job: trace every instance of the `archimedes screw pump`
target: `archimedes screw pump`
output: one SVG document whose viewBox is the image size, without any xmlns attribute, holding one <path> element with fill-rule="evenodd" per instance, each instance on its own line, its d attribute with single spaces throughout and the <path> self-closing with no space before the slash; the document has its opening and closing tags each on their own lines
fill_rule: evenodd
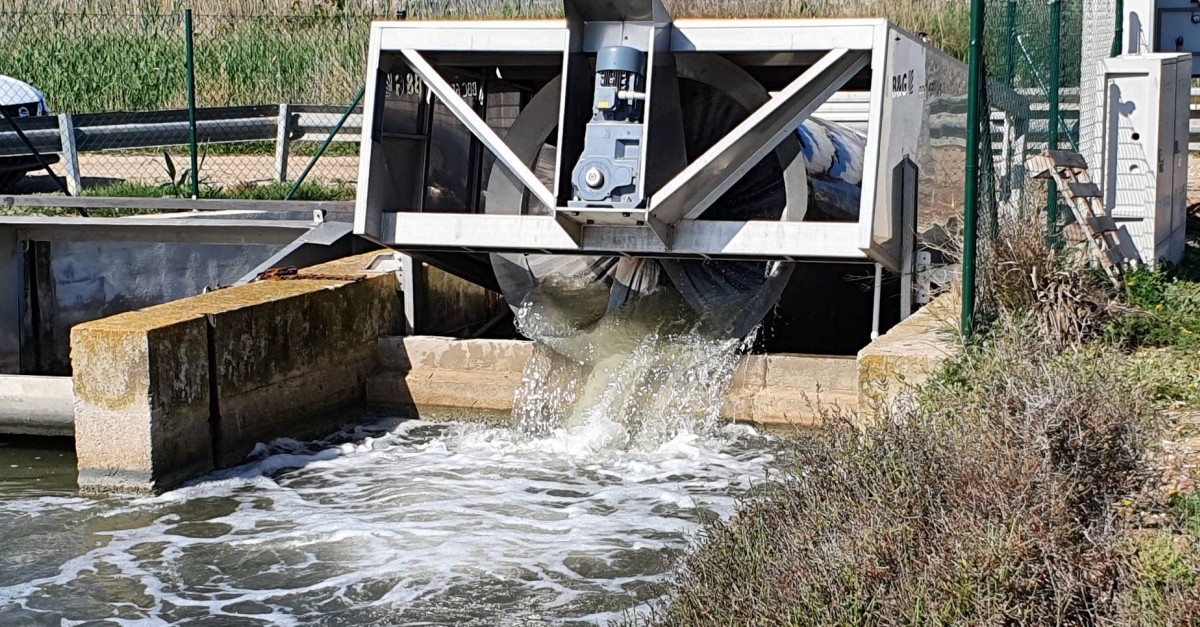
<svg viewBox="0 0 1200 627">
<path fill-rule="evenodd" d="M 610 46 L 599 50 L 597 56 L 592 120 L 587 125 L 583 153 L 574 169 L 572 179 L 573 197 L 568 206 L 586 207 L 636 208 L 644 201 L 638 181 L 642 152 L 646 55 L 639 50 L 623 46 Z"/>
</svg>

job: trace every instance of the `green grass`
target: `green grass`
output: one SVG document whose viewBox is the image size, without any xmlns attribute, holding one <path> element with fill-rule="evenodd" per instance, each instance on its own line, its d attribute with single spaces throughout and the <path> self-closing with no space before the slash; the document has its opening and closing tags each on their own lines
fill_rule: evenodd
<svg viewBox="0 0 1200 627">
<path fill-rule="evenodd" d="M 1121 295 L 1123 302 L 1132 308 L 1131 312 L 1117 320 L 1108 332 L 1110 339 L 1134 348 L 1170 348 L 1191 351 L 1200 350 L 1200 249 L 1189 247 L 1182 263 L 1177 266 L 1167 266 L 1154 270 L 1138 270 L 1128 275 Z"/>
<path fill-rule="evenodd" d="M 1129 614 L 1138 618 L 1139 625 L 1173 625 L 1194 624 L 1196 591 L 1200 589 L 1200 494 L 1189 494 L 1173 497 L 1165 514 L 1165 521 L 1159 528 L 1143 534 L 1132 541 L 1130 570 L 1137 583 L 1125 598 Z"/>
<path fill-rule="evenodd" d="M 128 182 L 119 182 L 113 184 L 86 190 L 85 195 L 101 197 L 152 198 L 186 198 L 191 196 L 189 186 L 156 185 Z M 292 183 L 271 183 L 263 185 L 243 185 L 227 188 L 222 188 L 205 185 L 200 186 L 200 197 L 206 199 L 283 200 L 291 187 Z M 293 196 L 292 200 L 327 201 L 346 201 L 354 199 L 356 191 L 354 186 L 347 184 L 327 184 L 311 182 L 304 182 Z"/>
<path fill-rule="evenodd" d="M 1105 335 L 1106 339 L 1132 351 L 1133 356 L 1128 365 L 1128 376 L 1147 381 L 1152 387 L 1156 401 L 1170 405 L 1200 408 L 1200 248 L 1190 246 L 1181 264 L 1153 270 L 1138 270 L 1127 276 L 1120 298 L 1127 310 L 1112 321 Z"/>
<path fill-rule="evenodd" d="M 1158 348 L 1143 348 L 1134 353 L 1126 365 L 1126 376 L 1147 382 L 1151 389 L 1155 401 L 1166 406 L 1179 406 L 1200 408 L 1200 352 L 1190 348 L 1160 347 Z"/>
<path fill-rule="evenodd" d="M 74 113 L 173 109 L 187 105 L 182 8 L 177 2 L 126 2 L 117 5 L 83 0 L 0 0 L 0 69 L 43 89 L 55 111 Z M 281 103 L 348 104 L 363 83 L 370 20 L 387 14 L 372 14 L 365 3 L 339 0 L 296 1 L 282 6 L 232 0 L 196 2 L 195 35 L 198 105 L 203 106 L 255 105 Z M 966 58 L 968 3 L 948 0 L 868 0 L 861 2 L 830 0 L 750 0 L 731 2 L 712 0 L 681 0 L 667 3 L 678 17 L 887 17 L 909 30 L 928 33 L 932 42 L 957 57 Z M 410 18 L 553 17 L 559 5 L 515 0 L 492 0 L 467 2 L 413 3 Z"/>
<path fill-rule="evenodd" d="M 22 13 L 0 11 L 0 67 L 7 74 L 34 84 L 46 94 L 53 110 L 72 113 L 174 109 L 187 106 L 183 24 L 180 14 L 104 14 Z M 370 17 L 351 15 L 293 17 L 281 16 L 242 17 L 196 15 L 195 38 L 198 104 L 205 107 L 284 103 L 347 104 L 362 85 Z"/>
<path fill-rule="evenodd" d="M 178 198 L 191 197 L 187 190 L 186 186 L 154 185 L 124 181 L 87 189 L 82 194 L 86 196 L 132 198 Z M 220 190 L 211 187 L 201 186 L 199 196 L 203 198 L 221 198 Z"/>
<path fill-rule="evenodd" d="M 186 186 L 153 185 L 128 182 L 119 182 L 113 184 L 89 189 L 84 192 L 84 196 L 130 198 L 190 198 L 190 192 Z M 283 200 L 291 187 L 291 183 L 272 183 L 265 185 L 245 185 L 225 189 L 209 186 L 201 186 L 199 195 L 201 199 L 261 200 Z M 299 187 L 292 200 L 303 201 L 349 201 L 355 198 L 355 187 L 347 184 L 327 184 L 306 182 Z M 28 208 L 17 207 L 8 209 L 0 209 L 0 215 L 77 216 L 79 211 L 73 208 L 51 207 Z M 173 212 L 177 210 L 145 209 L 92 209 L 87 212 L 91 217 L 122 217 Z"/>
<path fill-rule="evenodd" d="M 237 155 L 274 156 L 276 148 L 274 141 L 259 141 L 215 144 L 205 144 L 199 147 L 201 154 L 214 156 Z M 186 159 L 189 155 L 187 146 L 175 146 L 162 149 L 137 149 L 106 151 L 106 154 L 144 155 L 161 156 L 165 151 L 174 159 Z M 316 154 L 321 145 L 321 141 L 292 141 L 290 148 L 290 162 L 294 168 L 298 157 L 310 158 Z M 329 145 L 322 156 L 358 156 L 360 145 L 354 142 L 336 142 Z M 299 162 L 300 166 L 306 165 L 307 161 Z"/>
</svg>

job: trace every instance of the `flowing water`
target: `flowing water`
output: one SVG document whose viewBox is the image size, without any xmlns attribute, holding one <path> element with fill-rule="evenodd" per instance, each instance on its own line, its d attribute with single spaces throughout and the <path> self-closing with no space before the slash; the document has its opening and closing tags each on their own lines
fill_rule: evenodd
<svg viewBox="0 0 1200 627">
<path fill-rule="evenodd" d="M 717 422 L 717 410 L 742 343 L 706 338 L 668 301 L 651 316 L 608 317 L 583 333 L 556 334 L 553 310 L 525 311 L 521 319 L 527 333 L 539 334 L 543 344 L 529 369 L 512 428 L 388 419 L 313 442 L 277 441 L 258 448 L 250 462 L 158 497 L 84 497 L 74 493 L 71 450 L 53 442 L 22 439 L 0 446 L 0 595 L 0 624 L 287 624 L 474 625 L 603 624 L 621 620 L 656 596 L 672 562 L 707 518 L 731 515 L 737 499 L 763 480 L 775 460 L 776 441 L 751 429 Z"/>
</svg>

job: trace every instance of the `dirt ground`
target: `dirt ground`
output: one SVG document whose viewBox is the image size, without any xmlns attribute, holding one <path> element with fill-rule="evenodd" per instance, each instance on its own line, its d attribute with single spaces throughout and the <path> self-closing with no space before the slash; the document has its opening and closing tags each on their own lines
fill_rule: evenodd
<svg viewBox="0 0 1200 627">
<path fill-rule="evenodd" d="M 1188 203 L 1189 207 L 1193 208 L 1200 204 L 1200 155 L 1192 155 L 1189 166 L 1188 181 Z"/>
<path fill-rule="evenodd" d="M 140 155 L 89 153 L 80 156 L 81 177 L 85 188 L 96 188 L 122 181 L 154 185 L 166 184 L 168 180 L 166 164 L 162 155 Z M 206 184 L 222 188 L 269 183 L 275 180 L 275 164 L 273 155 L 238 155 L 206 156 L 201 165 L 201 180 Z M 322 183 L 353 183 L 357 180 L 359 160 L 358 156 L 325 156 L 319 160 L 307 180 Z M 1188 205 L 1200 211 L 1200 154 L 1192 155 L 1188 184 Z M 43 175 L 32 174 L 11 193 L 38 193 L 58 191 L 53 182 Z M 309 156 L 292 156 L 289 165 L 289 179 L 295 179 L 307 164 Z M 186 159 L 175 159 L 176 177 L 188 166 Z M 63 175 L 63 167 L 61 163 L 52 166 L 56 173 Z M 954 201 L 953 206 L 957 210 L 962 204 Z"/>
<path fill-rule="evenodd" d="M 80 156 L 80 175 L 85 189 L 102 187 L 123 181 L 152 185 L 166 184 L 170 179 L 164 157 L 160 155 L 140 155 L 89 153 Z M 275 155 L 210 155 L 205 157 L 199 168 L 203 184 L 223 188 L 269 183 L 275 180 Z M 347 182 L 352 184 L 357 180 L 359 160 L 357 156 L 324 156 L 319 160 L 306 181 L 329 184 Z M 57 191 L 55 184 L 46 175 L 35 172 L 17 185 L 12 193 L 40 193 Z M 311 157 L 296 155 L 289 161 L 289 180 L 299 176 Z M 175 158 L 176 180 L 189 166 L 186 159 Z M 65 174 L 62 162 L 51 166 L 59 176 Z"/>
</svg>

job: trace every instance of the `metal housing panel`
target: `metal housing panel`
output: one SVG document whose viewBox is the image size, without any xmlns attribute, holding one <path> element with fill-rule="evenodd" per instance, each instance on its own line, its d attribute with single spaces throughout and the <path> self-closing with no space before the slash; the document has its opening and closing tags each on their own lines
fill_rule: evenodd
<svg viewBox="0 0 1200 627">
<path fill-rule="evenodd" d="M 381 29 L 372 27 L 368 55 L 368 69 L 364 94 L 363 120 L 354 223 L 355 233 L 378 240 L 382 233 L 381 217 L 384 209 L 381 191 L 370 183 L 384 174 L 376 136 L 372 129 L 379 129 L 378 110 L 383 104 L 379 81 L 381 75 L 380 64 Z"/>
<path fill-rule="evenodd" d="M 497 52 L 560 52 L 564 47 L 567 24 L 563 21 L 458 21 L 454 22 L 377 22 L 372 25 L 373 31 L 378 31 L 380 49 L 396 51 L 407 48 L 425 52 L 446 51 Z"/>
<path fill-rule="evenodd" d="M 1178 244 L 1177 227 L 1186 221 L 1186 186 L 1181 197 L 1178 181 L 1187 179 L 1187 145 L 1179 137 L 1185 133 L 1180 127 L 1188 122 L 1190 93 L 1190 55 L 1175 53 L 1154 53 L 1142 55 L 1129 55 L 1102 61 L 1104 110 L 1103 161 L 1098 168 L 1103 174 L 1104 203 L 1115 220 L 1129 232 L 1143 261 L 1153 263 L 1162 260 L 1178 262 L 1185 251 Z M 1185 72 L 1189 80 L 1185 81 L 1178 75 Z"/>
<path fill-rule="evenodd" d="M 884 124 L 883 109 L 887 79 L 887 72 L 890 68 L 887 61 L 888 31 L 886 25 L 873 33 L 874 41 L 871 61 L 870 112 L 868 118 L 865 149 L 860 212 L 859 217 L 858 246 L 865 251 L 871 251 L 873 247 L 873 232 L 877 207 L 873 201 L 877 198 L 878 179 L 880 175 L 881 139 Z M 895 268 L 895 259 L 892 264 L 882 263 Z M 876 257 L 877 253 L 870 256 Z"/>
<path fill-rule="evenodd" d="M 716 52 L 779 51 L 823 51 L 841 48 L 868 50 L 874 48 L 878 42 L 877 31 L 888 27 L 885 19 L 806 19 L 798 20 L 675 20 L 671 46 L 674 51 Z"/>
<path fill-rule="evenodd" d="M 495 251 L 551 253 L 593 253 L 680 257 L 703 257 L 718 256 L 745 259 L 783 258 L 790 259 L 842 259 L 865 260 L 867 256 L 853 243 L 857 227 L 854 223 L 756 221 L 752 222 L 682 221 L 676 226 L 673 245 L 669 248 L 648 228 L 594 226 L 586 230 L 581 245 L 568 237 L 551 217 L 533 216 L 396 213 L 385 216 L 385 231 L 412 250 L 461 249 L 471 251 Z M 453 243 L 444 238 L 445 233 L 455 233 Z"/>
<path fill-rule="evenodd" d="M 961 181 L 961 173 L 943 176 L 950 159 L 930 147 L 936 142 L 955 144 L 956 113 L 942 103 L 928 103 L 930 95 L 948 100 L 965 91 L 965 67 L 881 19 L 812 19 L 808 20 L 680 20 L 660 32 L 674 52 L 767 53 L 766 60 L 795 65 L 798 57 L 772 57 L 769 53 L 814 53 L 840 49 L 869 51 L 869 92 L 857 81 L 853 93 L 825 95 L 817 113 L 833 119 L 849 116 L 866 135 L 859 223 L 733 223 L 741 226 L 697 221 L 680 222 L 672 244 L 657 243 L 651 228 L 594 226 L 567 230 L 558 221 L 538 216 L 429 215 L 403 202 L 380 200 L 380 147 L 371 147 L 373 132 L 364 133 L 355 231 L 394 246 L 470 250 L 550 250 L 567 253 L 603 249 L 612 252 L 690 256 L 746 255 L 751 241 L 766 247 L 752 256 L 800 259 L 813 257 L 869 258 L 895 271 L 900 267 L 901 217 L 893 214 L 892 170 L 905 158 L 917 164 L 921 199 L 936 196 L 945 204 L 955 181 Z M 569 93 L 587 81 L 570 79 L 588 70 L 586 48 L 611 40 L 605 29 L 559 21 L 537 22 L 386 22 L 373 25 L 369 94 L 377 90 L 379 64 L 387 51 L 483 53 L 490 55 L 554 52 L 568 70 L 562 89 Z M 552 194 L 558 208 L 564 208 L 565 173 L 574 163 L 560 149 Z M 495 137 L 464 113 L 467 126 L 496 152 L 505 153 Z M 365 106 L 365 123 L 371 131 L 379 124 L 373 102 Z M 619 31 L 654 32 L 651 23 L 624 24 Z M 558 146 L 572 144 L 560 117 Z M 927 93 L 930 74 L 936 66 L 938 88 Z M 930 118 L 942 106 L 935 138 Z M 505 237 L 476 232 L 498 227 Z M 527 175 L 518 177 L 543 196 Z M 492 222 L 497 216 L 518 222 Z M 628 243 L 630 250 L 609 248 Z M 560 116 L 571 109 L 562 105 Z"/>
</svg>

